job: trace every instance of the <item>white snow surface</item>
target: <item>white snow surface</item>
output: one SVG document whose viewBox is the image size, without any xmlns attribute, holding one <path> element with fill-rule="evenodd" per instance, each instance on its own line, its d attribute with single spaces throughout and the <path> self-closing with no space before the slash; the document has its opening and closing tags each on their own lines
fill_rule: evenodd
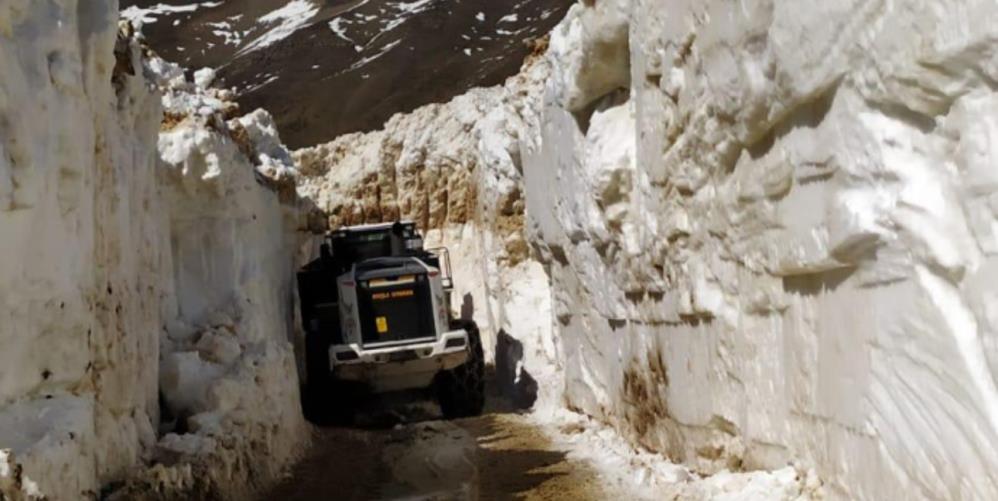
<svg viewBox="0 0 998 501">
<path fill-rule="evenodd" d="M 297 170 L 288 150 L 281 143 L 272 119 L 263 109 L 225 122 L 221 117 L 233 108 L 231 91 L 201 87 L 212 76 L 204 72 L 193 84 L 184 80 L 181 68 L 157 60 L 150 64 L 150 73 L 164 93 L 162 100 L 166 114 L 181 121 L 159 131 L 159 167 L 166 182 L 163 193 L 169 207 L 171 282 L 174 294 L 165 301 L 166 329 L 160 343 L 159 389 L 173 419 L 186 420 L 188 434 L 167 433 L 154 448 L 154 467 L 132 479 L 121 495 L 124 500 L 146 489 L 174 489 L 178 495 L 213 493 L 238 500 L 277 477 L 299 454 L 308 434 L 301 414 L 295 372 L 292 336 L 295 314 L 291 308 L 298 246 L 298 215 L 293 194 Z M 181 475 L 193 466 L 193 479 Z M 166 479 L 182 479 L 172 484 Z"/>
<path fill-rule="evenodd" d="M 587 416 L 559 408 L 554 413 L 532 414 L 532 419 L 549 438 L 555 448 L 566 451 L 567 458 L 590 464 L 598 476 L 597 482 L 615 491 L 628 493 L 629 499 L 689 501 L 715 500 L 720 501 L 803 501 L 824 499 L 824 490 L 815 470 L 803 470 L 794 466 L 787 466 L 774 471 L 734 472 L 726 470 L 705 477 L 682 465 L 673 464 L 666 456 L 630 444 L 614 429 Z"/>
<path fill-rule="evenodd" d="M 998 105 L 992 82 L 998 71 L 990 52 L 998 24 L 981 21 L 994 6 L 984 1 L 812 2 L 769 0 L 732 7 L 723 1 L 621 0 L 575 6 L 551 38 L 552 69 L 537 147 L 524 155 L 524 183 L 530 240 L 550 272 L 569 405 L 614 426 L 633 441 L 707 473 L 733 466 L 776 469 L 792 462 L 818 473 L 832 499 L 994 499 L 998 494 L 996 359 L 995 258 L 994 162 L 998 137 L 992 116 Z"/>
<path fill-rule="evenodd" d="M 160 101 L 141 76 L 117 75 L 118 89 L 112 84 L 117 28 L 116 2 L 95 2 L 93 11 L 79 17 L 76 5 L 0 0 L 0 169 L 0 319 L 0 456 L 0 497 L 23 499 L 36 493 L 54 499 L 76 499 L 99 490 L 103 481 L 124 477 L 154 441 L 157 417 L 157 373 L 144 369 L 156 366 L 162 317 L 157 298 L 162 292 L 161 248 L 167 247 L 155 178 Z M 138 55 L 125 44 L 121 56 L 135 64 Z"/>
<path fill-rule="evenodd" d="M 194 80 L 197 87 L 208 88 L 214 81 L 216 77 L 216 71 L 212 68 L 203 68 L 194 72 Z"/>
<path fill-rule="evenodd" d="M 81 499 L 95 497 L 109 484 L 127 481 L 126 500 L 145 487 L 179 496 L 202 495 L 238 498 L 275 477 L 296 455 L 308 436 L 299 408 L 289 331 L 294 323 L 291 286 L 296 263 L 298 215 L 293 188 L 297 171 L 268 114 L 259 112 L 225 122 L 232 111 L 231 94 L 186 83 L 181 69 L 157 59 L 145 60 L 136 40 L 118 36 L 116 1 L 95 0 L 79 11 L 74 3 L 0 1 L 0 200 L 0 318 L 0 471 L 0 499 Z M 162 427 L 162 421 L 184 420 L 189 433 L 157 436 Z M 208 72 L 199 72 L 200 83 L 209 81 Z"/>
</svg>

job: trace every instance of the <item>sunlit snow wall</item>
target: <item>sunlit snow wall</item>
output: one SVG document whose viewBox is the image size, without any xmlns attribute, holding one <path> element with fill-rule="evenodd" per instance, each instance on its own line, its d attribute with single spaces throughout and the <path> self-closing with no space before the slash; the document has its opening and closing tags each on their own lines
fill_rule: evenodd
<svg viewBox="0 0 998 501">
<path fill-rule="evenodd" d="M 158 339 L 162 326 L 160 311 L 162 249 L 168 246 L 159 230 L 164 227 L 155 187 L 156 139 L 161 115 L 159 98 L 136 73 L 127 43 L 116 62 L 117 1 L 32 1 L 4 0 L 0 2 L 0 324 L 0 450 L 0 492 L 39 490 L 51 499 L 76 499 L 99 492 L 98 479 L 119 477 L 139 460 L 142 445 L 154 443 L 157 406 Z"/>
<path fill-rule="evenodd" d="M 579 3 L 552 36 L 553 74 L 546 93 L 541 147 L 524 160 L 528 229 L 553 278 L 555 328 L 564 348 L 568 404 L 613 423 L 635 441 L 704 470 L 777 467 L 794 460 L 816 468 L 836 499 L 994 499 L 998 494 L 998 402 L 994 375 L 998 365 L 998 56 L 998 17 L 991 1 L 749 1 L 617 0 Z"/>
<path fill-rule="evenodd" d="M 116 0 L 72 1 L 0 0 L 0 499 L 43 497 L 54 500 L 93 499 L 154 463 L 178 468 L 166 479 L 150 475 L 157 490 L 169 479 L 178 493 L 193 487 L 212 497 L 231 496 L 265 484 L 297 455 L 308 435 L 300 410 L 289 331 L 293 321 L 293 279 L 297 216 L 292 193 L 278 194 L 294 167 L 267 114 L 258 112 L 225 123 L 219 109 L 172 115 L 170 123 L 163 122 L 162 79 L 173 78 L 173 99 L 225 104 L 184 81 L 183 72 L 156 59 L 158 67 L 178 75 L 157 75 L 127 31 L 120 38 Z"/>
</svg>

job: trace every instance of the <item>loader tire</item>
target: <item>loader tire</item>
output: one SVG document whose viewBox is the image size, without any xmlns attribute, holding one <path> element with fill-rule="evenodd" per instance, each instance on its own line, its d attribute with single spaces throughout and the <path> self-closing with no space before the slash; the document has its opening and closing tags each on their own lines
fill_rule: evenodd
<svg viewBox="0 0 998 501">
<path fill-rule="evenodd" d="M 354 415 L 352 394 L 332 377 L 328 355 L 329 342 L 317 332 L 307 332 L 306 337 L 306 374 L 307 380 L 303 388 L 303 409 L 306 419 L 319 426 L 337 425 L 342 426 L 351 425 Z"/>
<path fill-rule="evenodd" d="M 306 419 L 320 425 L 328 413 L 328 392 L 330 384 L 330 368 L 327 353 L 328 345 L 318 332 L 308 331 L 305 336 L 305 346 L 306 380 L 303 386 L 303 409 Z"/>
<path fill-rule="evenodd" d="M 444 418 L 451 419 L 469 417 L 481 415 L 485 402 L 485 370 L 484 355 L 479 331 L 476 324 L 472 321 L 465 321 L 452 326 L 452 328 L 463 328 L 468 334 L 468 358 L 465 363 L 451 370 L 443 371 L 438 375 L 436 383 L 437 396 Z"/>
</svg>

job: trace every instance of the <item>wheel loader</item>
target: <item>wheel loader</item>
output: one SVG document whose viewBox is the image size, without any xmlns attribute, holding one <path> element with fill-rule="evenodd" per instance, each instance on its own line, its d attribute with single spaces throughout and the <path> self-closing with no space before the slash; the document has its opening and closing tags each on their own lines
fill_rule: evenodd
<svg viewBox="0 0 998 501">
<path fill-rule="evenodd" d="M 480 415 L 485 399 L 483 348 L 478 329 L 472 321 L 452 317 L 450 302 L 453 286 L 449 253 L 446 248 L 424 249 L 423 239 L 415 224 L 409 221 L 392 223 L 345 227 L 326 234 L 318 256 L 297 274 L 302 323 L 305 334 L 305 378 L 303 391 L 306 413 L 325 419 L 334 414 L 338 420 L 349 420 L 351 401 L 358 391 L 375 394 L 406 390 L 427 389 L 434 395 L 444 416 L 448 419 Z"/>
</svg>

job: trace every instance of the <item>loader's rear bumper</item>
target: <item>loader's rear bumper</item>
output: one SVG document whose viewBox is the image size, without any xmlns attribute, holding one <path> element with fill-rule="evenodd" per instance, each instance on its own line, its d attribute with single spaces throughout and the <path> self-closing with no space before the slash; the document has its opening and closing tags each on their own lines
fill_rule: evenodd
<svg viewBox="0 0 998 501">
<path fill-rule="evenodd" d="M 438 372 L 455 368 L 465 363 L 467 359 L 468 335 L 463 329 L 445 333 L 436 340 L 371 348 L 366 348 L 360 344 L 335 345 L 330 347 L 330 364 L 335 379 L 364 383 L 376 392 L 382 392 L 429 387 Z"/>
</svg>

